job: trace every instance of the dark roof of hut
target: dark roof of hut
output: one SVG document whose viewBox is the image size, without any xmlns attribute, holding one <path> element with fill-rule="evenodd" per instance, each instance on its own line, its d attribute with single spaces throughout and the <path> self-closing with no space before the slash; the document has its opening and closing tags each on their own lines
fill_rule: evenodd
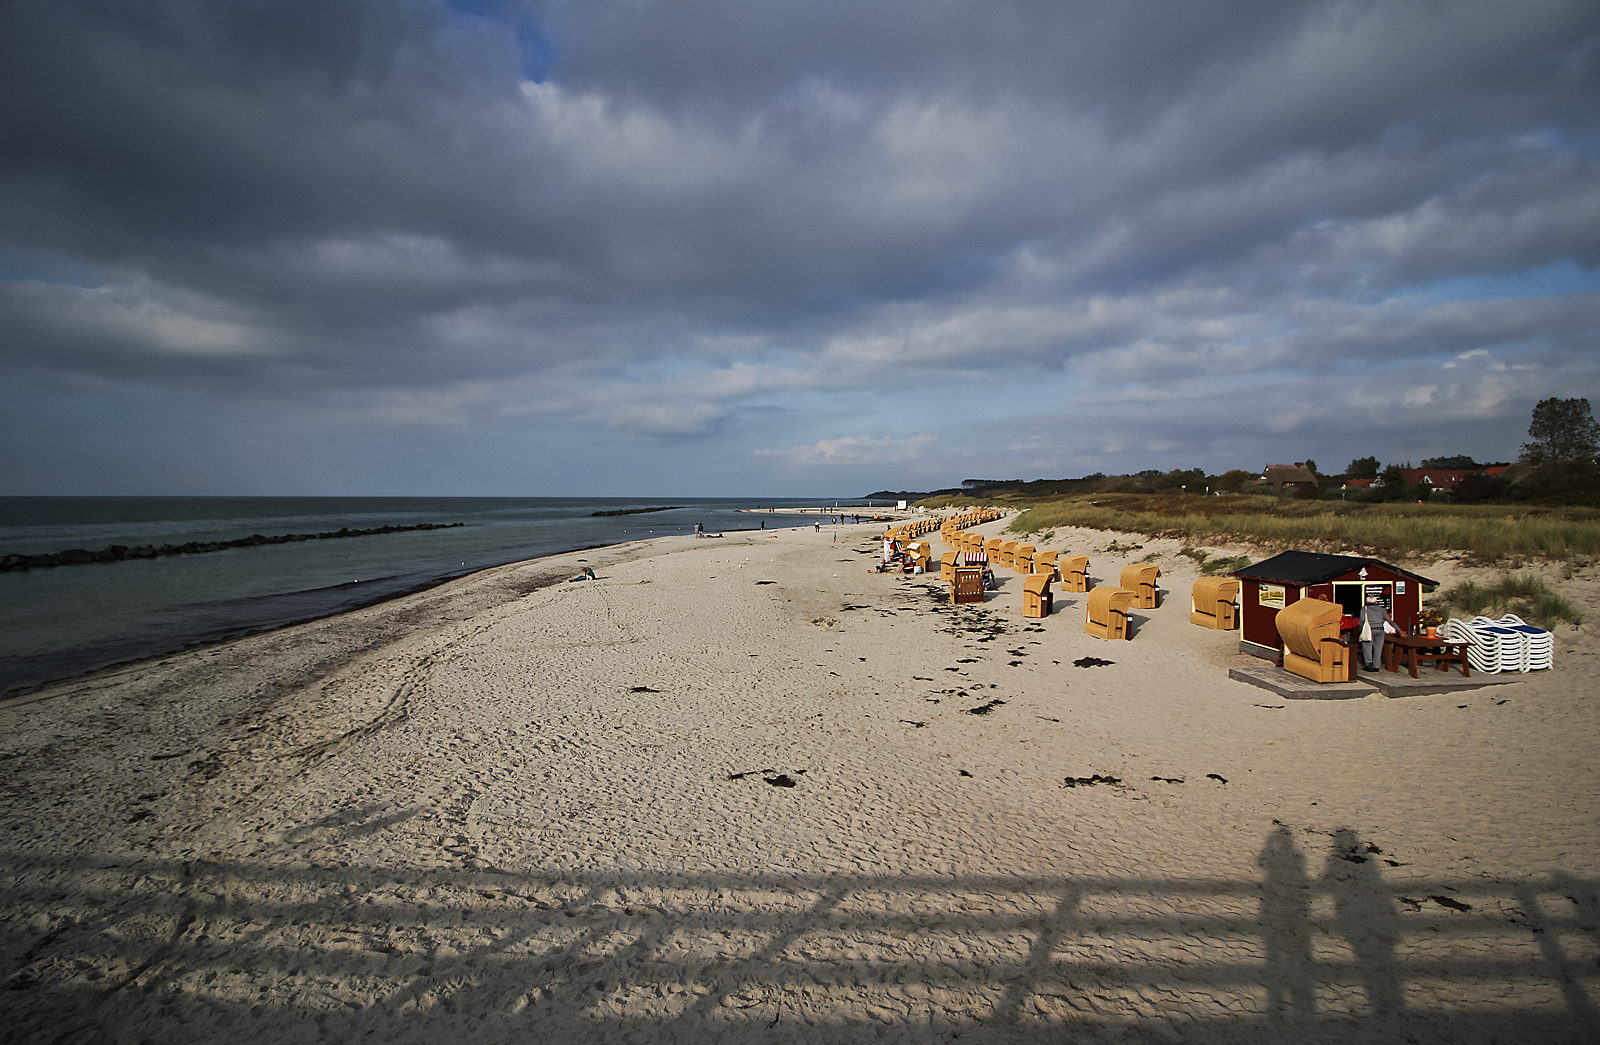
<svg viewBox="0 0 1600 1045">
<path fill-rule="evenodd" d="M 1301 586 L 1324 583 L 1336 577 L 1355 572 L 1366 566 L 1378 566 L 1428 586 L 1435 586 L 1437 582 L 1374 558 L 1293 551 L 1287 551 L 1229 574 L 1243 580 Z"/>
</svg>

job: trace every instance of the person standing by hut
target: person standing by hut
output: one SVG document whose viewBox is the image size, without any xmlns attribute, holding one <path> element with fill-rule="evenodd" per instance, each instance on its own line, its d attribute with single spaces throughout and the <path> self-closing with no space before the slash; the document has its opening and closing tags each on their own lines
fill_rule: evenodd
<svg viewBox="0 0 1600 1045">
<path fill-rule="evenodd" d="M 1363 662 L 1368 671 L 1377 671 L 1381 662 L 1385 636 L 1391 630 L 1398 635 L 1399 629 L 1378 595 L 1369 594 L 1362 609 L 1359 635 Z"/>
</svg>

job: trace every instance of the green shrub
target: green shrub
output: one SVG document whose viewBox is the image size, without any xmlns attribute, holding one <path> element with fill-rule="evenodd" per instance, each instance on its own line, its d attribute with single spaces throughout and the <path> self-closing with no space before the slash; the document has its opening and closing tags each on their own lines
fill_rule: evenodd
<svg viewBox="0 0 1600 1045">
<path fill-rule="evenodd" d="M 1241 555 L 1241 556 L 1208 559 L 1202 566 L 1202 574 L 1207 575 L 1227 574 L 1248 566 L 1254 561 L 1250 556 Z"/>
</svg>

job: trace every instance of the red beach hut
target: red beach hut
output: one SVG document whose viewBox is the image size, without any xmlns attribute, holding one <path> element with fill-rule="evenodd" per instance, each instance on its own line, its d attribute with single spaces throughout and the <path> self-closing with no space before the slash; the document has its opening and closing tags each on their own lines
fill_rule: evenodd
<svg viewBox="0 0 1600 1045">
<path fill-rule="evenodd" d="M 1414 631 L 1424 587 L 1431 591 L 1437 582 L 1374 558 L 1287 551 L 1230 574 L 1240 580 L 1241 652 L 1276 660 L 1283 644 L 1275 625 L 1277 612 L 1303 598 L 1317 598 L 1340 604 L 1348 616 L 1356 616 L 1369 595 L 1378 597 L 1405 634 Z"/>
</svg>

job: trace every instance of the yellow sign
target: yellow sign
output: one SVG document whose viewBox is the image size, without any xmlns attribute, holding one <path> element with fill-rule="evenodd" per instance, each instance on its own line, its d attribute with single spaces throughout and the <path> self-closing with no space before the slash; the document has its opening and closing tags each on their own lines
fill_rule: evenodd
<svg viewBox="0 0 1600 1045">
<path fill-rule="evenodd" d="M 1260 606 L 1278 609 L 1283 609 L 1285 605 L 1285 587 L 1281 585 L 1267 584 L 1260 584 L 1259 589 L 1258 602 Z"/>
</svg>

